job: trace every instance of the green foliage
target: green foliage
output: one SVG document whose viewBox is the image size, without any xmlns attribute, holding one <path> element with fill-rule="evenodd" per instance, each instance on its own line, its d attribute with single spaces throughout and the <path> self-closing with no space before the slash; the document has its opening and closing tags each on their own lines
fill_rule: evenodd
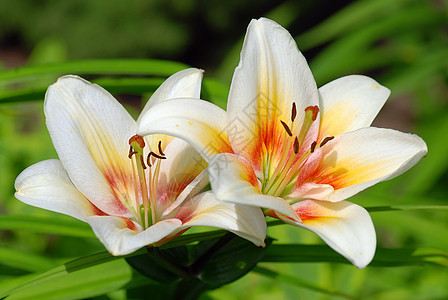
<svg viewBox="0 0 448 300">
<path fill-rule="evenodd" d="M 167 76 L 188 66 L 178 62 L 147 59 L 109 59 L 64 61 L 68 58 L 141 57 L 162 54 L 167 56 L 184 51 L 188 33 L 181 22 L 174 22 L 169 17 L 190 15 L 198 6 L 200 1 L 169 1 L 170 15 L 156 13 L 162 4 L 155 2 L 136 1 L 148 15 L 143 16 L 135 6 L 130 10 L 124 2 L 114 1 L 110 8 L 101 1 L 84 1 L 80 4 L 72 1 L 44 1 L 38 8 L 33 1 L 8 1 L 1 4 L 0 17 L 3 23 L 0 34 L 15 24 L 31 23 L 24 35 L 25 42 L 38 41 L 33 47 L 27 67 L 0 71 L 0 219 L 0 298 L 15 299 L 136 299 L 143 291 L 155 296 L 187 293 L 185 288 L 194 285 L 199 287 L 197 293 L 207 290 L 202 299 L 298 299 L 416 299 L 443 299 L 448 297 L 448 274 L 447 211 L 448 173 L 447 146 L 448 114 L 447 1 L 387 0 L 362 0 L 348 4 L 325 20 L 296 37 L 299 48 L 304 51 L 319 86 L 335 78 L 352 73 L 368 74 L 392 90 L 392 96 L 374 125 L 394 128 L 419 134 L 428 144 L 429 154 L 420 164 L 402 176 L 374 187 L 352 198 L 353 202 L 369 208 L 377 230 L 379 248 L 371 265 L 363 270 L 358 270 L 320 241 L 314 234 L 273 221 L 267 233 L 276 240 L 265 250 L 243 244 L 237 239 L 228 244 L 204 265 L 199 267 L 202 277 L 188 269 L 203 253 L 194 253 L 195 246 L 215 243 L 225 235 L 224 231 L 201 232 L 184 235 L 164 245 L 159 251 L 170 260 L 177 256 L 191 276 L 185 279 L 166 265 L 138 271 L 130 266 L 152 258 L 143 250 L 125 258 L 113 257 L 102 251 L 103 247 L 86 224 L 70 218 L 24 205 L 14 198 L 14 180 L 21 170 L 35 162 L 56 156 L 44 124 L 42 102 L 46 88 L 63 74 L 75 74 L 84 76 L 118 96 L 127 95 L 137 96 L 139 100 L 126 100 L 125 104 L 132 114 Z M 216 71 L 206 69 L 202 96 L 225 109 L 229 82 L 238 60 L 243 36 L 238 42 L 229 43 Z M 308 12 L 295 1 L 284 1 L 271 11 L 261 12 L 284 26 L 294 28 Z M 209 17 L 211 27 L 230 22 L 228 13 L 218 18 L 220 6 L 215 3 Z M 73 31 L 67 34 L 57 27 L 63 21 L 75 23 Z M 162 286 L 156 280 L 164 272 L 168 280 Z M 49 6 L 60 12 L 53 18 L 49 18 Z M 42 37 L 49 28 L 56 28 L 49 37 Z M 41 16 L 27 14 L 33 10 L 43 11 Z M 82 37 L 91 43 L 82 43 L 75 37 Z M 118 15 L 112 6 L 124 12 Z M 109 31 L 112 22 L 116 33 Z"/>
</svg>

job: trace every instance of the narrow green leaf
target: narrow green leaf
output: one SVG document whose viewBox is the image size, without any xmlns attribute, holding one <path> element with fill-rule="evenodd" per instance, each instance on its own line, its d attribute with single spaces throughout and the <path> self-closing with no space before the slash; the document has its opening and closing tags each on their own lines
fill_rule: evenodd
<svg viewBox="0 0 448 300">
<path fill-rule="evenodd" d="M 97 254 L 72 261 L 41 274 L 37 274 L 33 276 L 26 276 L 26 280 L 11 280 L 18 285 L 6 284 L 0 285 L 0 297 L 4 297 L 8 296 L 8 299 L 83 299 L 99 295 L 123 288 L 129 287 L 133 287 L 149 283 L 150 281 L 141 275 L 135 272 L 131 268 L 122 257 L 115 257 L 106 252 Z M 137 256 L 140 252 L 135 253 Z"/>
<path fill-rule="evenodd" d="M 0 81 L 7 82 L 24 79 L 41 75 L 56 74 L 125 74 L 134 75 L 139 74 L 159 76 L 168 76 L 188 67 L 187 65 L 172 61 L 168 61 L 149 59 L 100 59 L 96 60 L 83 60 L 49 64 L 28 66 L 14 69 L 6 70 L 0 72 Z"/>
<path fill-rule="evenodd" d="M 295 277 L 288 275 L 279 273 L 264 267 L 256 266 L 253 270 L 253 272 L 269 277 L 277 281 L 280 281 L 308 289 L 322 293 L 334 296 L 339 296 L 348 299 L 358 299 L 354 297 L 345 293 L 334 290 L 321 287 L 313 283 L 300 278 Z"/>
<path fill-rule="evenodd" d="M 182 235 L 171 241 L 161 246 L 160 249 L 166 249 L 185 245 L 196 242 L 204 241 L 212 239 L 221 237 L 226 234 L 226 231 L 222 230 L 212 230 L 214 231 L 200 233 L 186 234 Z"/>
<path fill-rule="evenodd" d="M 0 247 L 0 264 L 16 268 L 31 272 L 44 271 L 56 266 L 57 265 L 54 261 L 41 256 L 35 254 L 4 247 Z"/>
<path fill-rule="evenodd" d="M 261 260 L 263 262 L 294 262 L 299 263 L 304 262 L 308 263 L 313 262 L 325 262 L 348 263 L 348 261 L 329 247 L 324 245 L 275 244 L 271 246 Z M 415 248 L 395 249 L 377 248 L 375 256 L 369 266 L 407 266 L 416 265 L 435 264 L 448 267 L 448 252 L 439 250 Z"/>
<path fill-rule="evenodd" d="M 89 238 L 95 237 L 89 225 L 75 219 L 62 217 L 54 218 L 50 218 L 42 216 L 32 216 L 10 215 L 0 215 L 0 230 L 25 230 L 34 232 L 67 236 Z"/>
<path fill-rule="evenodd" d="M 382 206 L 370 207 L 366 207 L 366 210 L 370 212 L 393 211 L 398 210 L 448 210 L 448 205 L 394 205 L 390 206 Z"/>
</svg>

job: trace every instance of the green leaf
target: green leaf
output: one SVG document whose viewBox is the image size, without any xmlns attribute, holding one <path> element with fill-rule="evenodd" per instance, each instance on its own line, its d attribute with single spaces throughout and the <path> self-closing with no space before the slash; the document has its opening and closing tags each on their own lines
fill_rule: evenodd
<svg viewBox="0 0 448 300">
<path fill-rule="evenodd" d="M 188 68 L 188 66 L 184 64 L 176 62 L 150 59 L 99 59 L 97 60 L 83 60 L 66 62 L 49 64 L 28 66 L 9 70 L 5 70 L 0 73 L 0 81 L 6 82 L 15 81 L 35 77 L 40 75 L 57 74 L 125 74 L 134 75 L 139 74 L 159 76 L 169 76 L 181 70 Z"/>
<path fill-rule="evenodd" d="M 264 255 L 269 248 L 272 240 L 267 238 L 266 242 L 267 246 L 264 248 L 259 248 L 255 246 L 250 242 L 244 239 L 238 237 L 233 239 L 218 250 L 205 265 L 200 273 L 200 280 L 214 288 L 218 287 L 236 280 L 252 270 Z"/>
<path fill-rule="evenodd" d="M 275 280 L 280 281 L 308 289 L 322 293 L 330 295 L 343 297 L 347 299 L 358 299 L 354 297 L 345 293 L 330 289 L 321 287 L 313 283 L 300 278 L 295 277 L 288 275 L 279 273 L 264 267 L 256 266 L 253 270 L 253 272 L 269 277 Z"/>
<path fill-rule="evenodd" d="M 40 233 L 53 234 L 76 237 L 91 238 L 95 237 L 89 225 L 85 223 L 72 218 L 66 217 L 50 218 L 42 216 L 5 215 L 0 215 L 0 230 L 26 230 Z"/>
<path fill-rule="evenodd" d="M 42 274 L 38 274 L 31 277 L 27 276 L 25 281 L 19 282 L 17 286 L 0 285 L 0 297 L 4 297 L 8 296 L 8 299 L 83 299 L 99 295 L 120 289 L 134 287 L 144 285 L 150 283 L 148 279 L 133 271 L 123 258 L 111 256 L 109 253 L 105 252 L 72 261 L 48 271 Z"/>
<path fill-rule="evenodd" d="M 21 251 L 4 247 L 0 247 L 0 264 L 32 272 L 47 270 L 51 268 L 56 266 L 56 263 L 52 260 L 46 258 L 32 253 Z"/>
<path fill-rule="evenodd" d="M 326 245 L 308 245 L 286 244 L 275 244 L 268 248 L 266 253 L 261 260 L 263 262 L 295 262 L 297 263 L 324 262 L 349 263 L 350 262 Z M 448 252 L 440 250 L 417 248 L 393 249 L 381 248 L 377 248 L 375 256 L 369 266 L 408 266 L 415 265 L 436 264 L 442 266 L 448 267 Z"/>
</svg>

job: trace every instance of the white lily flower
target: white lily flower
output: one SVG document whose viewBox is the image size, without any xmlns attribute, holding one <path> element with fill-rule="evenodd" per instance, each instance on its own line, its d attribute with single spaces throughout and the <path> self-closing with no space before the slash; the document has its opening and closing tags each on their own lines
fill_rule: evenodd
<svg viewBox="0 0 448 300">
<path fill-rule="evenodd" d="M 143 137 L 136 135 L 138 124 L 121 105 L 107 91 L 76 76 L 63 76 L 47 90 L 44 106 L 47 127 L 59 158 L 40 162 L 25 169 L 15 181 L 16 197 L 24 203 L 65 214 L 89 223 L 95 233 L 112 255 L 126 255 L 146 245 L 159 245 L 176 237 L 192 226 L 210 226 L 229 230 L 259 246 L 264 246 L 266 225 L 263 213 L 260 208 L 217 201 L 211 191 L 199 193 L 208 183 L 206 165 L 198 153 L 184 141 L 163 135 Z M 142 111 L 146 112 L 152 106 L 169 98 L 184 97 L 199 98 L 202 70 L 188 69 L 171 75 L 153 95 Z"/>
<path fill-rule="evenodd" d="M 229 202 L 264 207 L 266 214 L 312 231 L 319 235 L 327 244 L 360 268 L 365 267 L 373 258 L 376 246 L 376 236 L 372 221 L 367 211 L 358 205 L 343 200 L 377 183 L 400 175 L 418 162 L 428 151 L 424 141 L 417 136 L 392 130 L 369 127 L 390 94 L 389 90 L 368 77 L 356 75 L 344 77 L 333 81 L 318 89 L 306 61 L 288 32 L 275 22 L 262 18 L 250 22 L 244 42 L 239 65 L 235 70 L 228 99 L 227 112 L 207 102 L 188 99 L 171 100 L 155 106 L 142 117 L 138 132 L 142 135 L 153 133 L 171 134 L 186 140 L 197 149 L 210 164 L 209 169 L 212 189 L 217 199 Z"/>
</svg>

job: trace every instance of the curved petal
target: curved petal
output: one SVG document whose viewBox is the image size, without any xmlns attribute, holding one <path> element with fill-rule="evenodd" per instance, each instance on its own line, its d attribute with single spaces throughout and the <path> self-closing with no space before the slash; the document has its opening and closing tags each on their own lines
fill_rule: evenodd
<svg viewBox="0 0 448 300">
<path fill-rule="evenodd" d="M 237 235 L 250 241 L 258 246 L 265 247 L 264 241 L 267 227 L 265 218 L 260 208 L 223 202 L 217 200 L 212 192 L 208 191 L 200 194 L 188 201 L 184 202 L 176 214 L 176 218 L 182 220 L 183 224 L 182 228 L 188 228 L 194 226 L 207 226 L 219 228 L 231 231 Z"/>
<path fill-rule="evenodd" d="M 317 141 L 319 142 L 326 136 L 335 136 L 345 132 L 352 131 L 360 128 L 369 127 L 376 116 L 386 101 L 390 94 L 390 90 L 368 77 L 359 75 L 352 75 L 337 79 L 319 88 L 321 100 L 321 119 L 319 137 Z"/>
<path fill-rule="evenodd" d="M 131 136 L 135 135 L 137 127 L 136 123 L 123 107 L 107 92 L 107 91 L 76 76 L 66 76 L 61 78 L 54 84 L 50 86 L 46 94 L 44 106 L 47 127 L 58 155 L 72 182 L 88 199 L 105 213 L 125 216 L 130 214 L 124 205 L 126 196 L 134 197 L 134 193 L 127 192 L 134 187 L 132 180 L 123 180 L 132 176 L 132 165 L 128 155 L 129 146 L 128 141 Z M 129 182 L 129 186 L 125 186 L 125 182 Z"/>
<path fill-rule="evenodd" d="M 427 147 L 424 141 L 418 136 L 404 133 L 389 129 L 383 129 L 370 127 L 342 134 L 330 141 L 322 147 L 323 157 L 315 172 L 308 177 L 307 182 L 312 182 L 318 184 L 330 184 L 336 192 L 327 198 L 322 198 L 317 200 L 341 201 L 379 182 L 398 176 L 416 164 L 427 152 Z"/>
<path fill-rule="evenodd" d="M 110 216 L 91 216 L 87 220 L 94 232 L 106 248 L 112 255 L 116 256 L 129 254 L 145 246 L 153 244 L 180 230 L 179 228 L 182 224 L 180 220 L 174 219 L 170 219 L 158 222 L 154 224 L 147 229 L 141 232 L 141 226 L 126 218 Z"/>
<path fill-rule="evenodd" d="M 73 185 L 67 175 L 67 174 L 59 160 L 52 159 L 39 162 L 27 168 L 19 174 L 15 182 L 15 188 L 16 190 L 15 197 L 24 203 L 41 208 L 72 216 L 83 221 L 88 217 L 99 213 L 98 209 L 91 204 Z"/>
<path fill-rule="evenodd" d="M 194 196 L 208 184 L 208 180 L 201 180 L 194 182 L 194 187 L 190 185 L 207 166 L 207 164 L 202 158 L 197 151 L 186 142 L 178 138 L 174 138 L 168 145 L 164 151 L 166 159 L 160 160 L 160 169 L 158 170 L 157 185 L 157 213 L 159 218 L 162 213 L 165 215 L 164 211 L 169 206 L 179 197 L 184 190 L 188 189 L 189 193 L 183 195 L 184 199 L 188 196 Z M 208 179 L 204 175 L 201 179 Z"/>
<path fill-rule="evenodd" d="M 167 79 L 162 84 L 152 95 L 144 107 L 136 123 L 140 123 L 142 116 L 153 106 L 164 101 L 169 99 L 185 97 L 200 99 L 201 82 L 204 71 L 196 68 L 190 68 L 178 72 L 174 74 Z M 171 136 L 160 134 L 156 134 L 145 137 L 148 141 L 149 146 L 152 151 L 157 151 L 158 147 L 158 143 L 160 140 L 163 150 L 171 140 Z"/>
<path fill-rule="evenodd" d="M 373 258 L 376 247 L 376 233 L 370 216 L 364 208 L 350 202 L 344 201 L 334 203 L 323 201 L 319 201 L 305 200 L 292 205 L 294 209 L 301 217 L 303 223 L 293 222 L 285 218 L 284 221 L 299 227 L 307 229 L 317 234 L 333 249 L 345 257 L 356 266 L 361 269 L 368 265 Z"/>
<path fill-rule="evenodd" d="M 258 185 L 258 181 L 254 172 L 250 164 L 242 158 L 235 155 L 226 153 L 228 154 L 218 154 L 213 157 L 209 166 L 210 182 L 212 189 L 218 200 L 234 203 L 261 207 L 275 210 L 299 222 L 300 219 L 287 201 L 279 197 L 270 196 L 262 194 Z"/>
<path fill-rule="evenodd" d="M 252 20 L 248 27 L 241 54 L 241 59 L 233 77 L 228 100 L 228 115 L 230 127 L 229 136 L 234 152 L 250 161 L 258 174 L 261 169 L 262 159 L 261 154 L 264 146 L 270 157 L 280 156 L 288 137 L 280 121 L 287 123 L 294 135 L 299 135 L 305 119 L 305 108 L 320 105 L 315 81 L 305 59 L 298 49 L 294 40 L 286 30 L 276 23 L 264 18 L 257 20 Z M 301 139 L 300 144 L 307 148 L 317 136 L 319 119 L 313 123 L 308 139 L 304 144 Z M 291 122 L 293 102 L 296 106 L 296 116 L 294 122 Z M 294 147 L 291 142 L 289 148 Z"/>
<path fill-rule="evenodd" d="M 144 135 L 158 133 L 172 135 L 183 139 L 189 143 L 207 160 L 214 154 L 224 152 L 233 152 L 229 142 L 225 129 L 227 125 L 226 116 L 226 112 L 214 104 L 201 100 L 184 98 L 165 101 L 154 106 L 143 115 L 140 121 L 138 132 L 139 135 Z"/>
</svg>

